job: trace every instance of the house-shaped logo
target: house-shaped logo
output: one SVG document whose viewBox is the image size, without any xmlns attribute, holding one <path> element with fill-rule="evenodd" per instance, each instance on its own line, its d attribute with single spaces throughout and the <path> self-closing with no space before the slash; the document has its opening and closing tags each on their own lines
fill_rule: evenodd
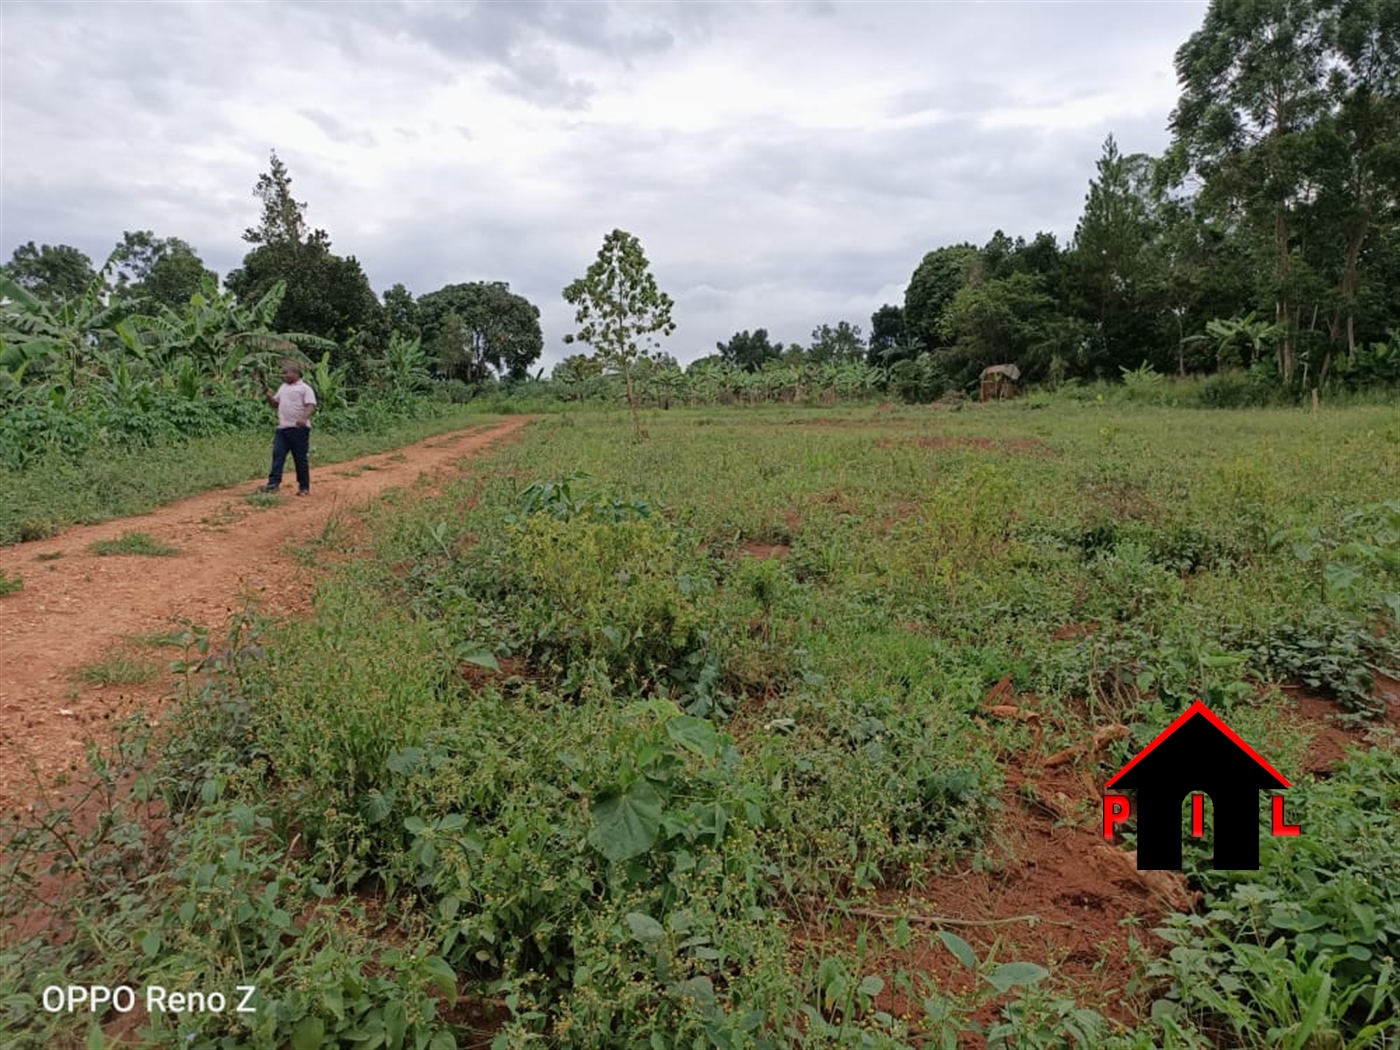
<svg viewBox="0 0 1400 1050">
<path fill-rule="evenodd" d="M 1200 701 L 1196 701 L 1109 781 L 1107 789 L 1133 789 L 1137 796 L 1138 869 L 1182 869 L 1182 803 L 1189 793 L 1192 797 L 1192 835 L 1204 836 L 1204 795 L 1211 797 L 1214 815 L 1215 870 L 1257 870 L 1259 866 L 1259 792 L 1288 788 L 1291 784 Z M 1113 839 L 1113 825 L 1129 818 L 1129 804 L 1125 794 L 1104 794 L 1104 838 Z M 1299 835 L 1300 827 L 1284 824 L 1283 795 L 1272 795 L 1273 835 Z"/>
</svg>

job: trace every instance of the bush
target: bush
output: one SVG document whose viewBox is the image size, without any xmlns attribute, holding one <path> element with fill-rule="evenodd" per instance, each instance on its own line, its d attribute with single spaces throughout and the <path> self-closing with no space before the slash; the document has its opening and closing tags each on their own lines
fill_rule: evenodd
<svg viewBox="0 0 1400 1050">
<path fill-rule="evenodd" d="M 435 381 L 431 389 L 434 400 L 452 404 L 462 404 L 470 402 L 477 394 L 477 387 L 457 378 L 449 378 Z"/>
<path fill-rule="evenodd" d="M 570 696 L 620 693 L 629 690 L 655 691 L 707 710 L 716 699 L 710 692 L 718 678 L 719 656 L 701 624 L 713 590 L 713 572 L 707 560 L 668 521 L 652 515 L 649 505 L 580 488 L 585 476 L 575 474 L 565 481 L 533 484 L 517 496 L 517 511 L 500 515 L 468 545 L 452 534 L 447 521 L 428 528 L 407 572 L 418 614 L 440 621 L 440 631 L 466 660 L 481 653 L 509 654 L 527 659 L 534 672 Z"/>
<path fill-rule="evenodd" d="M 1260 832 L 1260 868 L 1256 871 L 1218 871 L 1207 868 L 1192 872 L 1214 904 L 1207 917 L 1176 915 L 1163 933 L 1174 945 L 1168 958 L 1152 965 L 1148 974 L 1171 980 L 1170 1000 L 1196 1019 L 1228 1021 L 1243 1045 L 1284 1045 L 1282 1034 L 1308 1029 L 1312 1038 L 1288 1042 L 1287 1046 L 1373 1046 L 1400 1011 L 1393 959 L 1400 954 L 1400 825 L 1393 817 L 1400 800 L 1400 756 L 1381 749 L 1351 758 L 1326 781 L 1298 783 L 1288 796 L 1293 818 L 1303 821 L 1307 831 L 1298 838 L 1279 838 Z"/>
<path fill-rule="evenodd" d="M 1200 383 L 1197 395 L 1202 406 L 1216 408 L 1262 407 L 1292 403 L 1297 395 L 1279 382 L 1273 361 L 1255 362 L 1248 372 L 1229 371 L 1207 377 Z"/>
<path fill-rule="evenodd" d="M 21 470 L 48 455 L 77 456 L 90 449 L 95 440 L 94 428 L 90 423 L 46 402 L 9 403 L 0 414 L 0 462 L 10 469 Z"/>
</svg>

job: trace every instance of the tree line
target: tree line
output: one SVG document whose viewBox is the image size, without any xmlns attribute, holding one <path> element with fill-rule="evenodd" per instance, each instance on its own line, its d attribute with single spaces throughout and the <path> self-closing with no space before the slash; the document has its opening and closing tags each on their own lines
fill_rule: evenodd
<svg viewBox="0 0 1400 1050">
<path fill-rule="evenodd" d="M 442 379 L 476 384 L 498 373 L 522 379 L 544 350 L 538 308 L 500 282 L 483 281 L 452 284 L 416 298 L 400 283 L 377 296 L 357 258 L 335 254 L 327 231 L 307 225 L 305 202 L 294 199 L 288 167 L 275 153 L 253 189 L 262 206 L 261 220 L 242 234 L 250 247 L 240 266 L 223 277 L 222 288 L 239 302 L 254 305 L 280 285 L 284 288 L 270 322 L 272 330 L 305 334 L 333 348 L 333 360 L 352 384 L 367 381 L 395 335 L 420 342 L 433 372 Z M 41 301 L 54 306 L 79 300 L 96 284 L 103 305 L 126 303 L 148 315 L 185 309 L 202 291 L 206 278 L 218 281 L 192 245 L 177 237 L 157 237 L 153 231 L 127 231 L 99 273 L 88 256 L 72 246 L 24 244 L 16 249 L 2 274 Z"/>
<path fill-rule="evenodd" d="M 870 318 L 868 334 L 847 319 L 815 327 L 807 344 L 782 344 L 761 327 L 739 332 L 688 367 L 698 375 L 783 373 L 744 389 L 810 391 L 813 375 L 915 401 L 970 388 L 987 365 L 1014 362 L 1029 382 L 1109 379 L 1142 369 L 1181 375 L 1243 369 L 1254 381 L 1299 391 L 1337 381 L 1358 385 L 1400 382 L 1400 5 L 1388 0 L 1288 0 L 1254 5 L 1213 0 L 1200 27 L 1175 53 L 1181 96 L 1170 117 L 1171 143 L 1161 156 L 1122 153 L 1111 134 L 1104 144 L 1076 229 L 1066 244 L 1047 232 L 937 247 L 918 260 L 901 303 L 883 305 Z M 377 297 L 356 257 L 336 255 L 326 231 L 309 227 L 285 166 L 275 154 L 254 189 L 264 213 L 243 235 L 250 250 L 222 284 L 234 301 L 251 307 L 278 293 L 267 331 L 302 334 L 329 351 L 351 386 L 382 374 L 392 346 L 422 355 L 422 368 L 467 396 L 485 382 L 526 379 L 544 350 L 538 308 L 502 282 L 459 283 L 416 297 L 399 283 Z M 580 329 L 564 339 L 586 343 L 595 355 L 571 355 L 553 371 L 565 397 L 601 376 L 615 376 L 635 406 L 637 368 L 652 376 L 680 370 L 654 340 L 673 331 L 670 298 L 657 289 L 636 236 L 615 229 L 588 273 L 562 290 Z M 2 271 L 14 285 L 53 307 L 80 302 L 149 315 L 188 310 L 214 277 L 188 242 L 127 231 L 101 273 L 72 246 L 21 245 Z M 12 338 L 0 352 L 0 367 L 18 364 Z"/>
<path fill-rule="evenodd" d="M 968 389 L 987 365 L 1013 362 L 1031 382 L 1109 379 L 1143 368 L 1180 376 L 1240 368 L 1259 381 L 1306 390 L 1337 378 L 1356 384 L 1400 382 L 1400 5 L 1388 0 L 1286 0 L 1258 5 L 1214 0 L 1199 30 L 1178 49 L 1174 61 L 1182 93 L 1170 119 L 1171 143 L 1163 155 L 1123 154 L 1111 134 L 1105 142 L 1074 233 L 1066 245 L 1046 231 L 1014 239 L 998 229 L 984 245 L 954 244 L 928 251 L 913 270 L 902 303 L 883 305 L 870 319 L 869 336 L 847 321 L 817 327 L 806 346 L 775 341 L 764 327 L 739 332 L 696 365 L 748 372 L 861 361 L 883 371 L 885 389 L 914 400 L 932 399 L 948 389 Z"/>
</svg>

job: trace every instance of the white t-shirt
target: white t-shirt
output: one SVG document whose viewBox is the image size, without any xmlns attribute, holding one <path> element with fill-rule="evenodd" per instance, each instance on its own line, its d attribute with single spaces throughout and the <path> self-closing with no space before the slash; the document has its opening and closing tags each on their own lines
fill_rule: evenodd
<svg viewBox="0 0 1400 1050">
<path fill-rule="evenodd" d="M 277 401 L 278 421 L 279 428 L 295 428 L 305 419 L 310 426 L 306 407 L 316 405 L 316 397 L 314 391 L 304 380 L 299 379 L 294 383 L 280 385 L 274 395 Z"/>
</svg>

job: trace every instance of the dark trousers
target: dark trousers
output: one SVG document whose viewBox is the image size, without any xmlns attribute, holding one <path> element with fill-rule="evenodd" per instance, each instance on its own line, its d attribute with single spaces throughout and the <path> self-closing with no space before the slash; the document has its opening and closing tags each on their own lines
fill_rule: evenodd
<svg viewBox="0 0 1400 1050">
<path fill-rule="evenodd" d="M 286 458 L 289 452 L 293 457 L 299 491 L 309 491 L 310 483 L 309 460 L 308 456 L 310 427 L 278 428 L 275 432 L 271 469 L 268 480 L 269 487 L 279 487 Z"/>
</svg>

